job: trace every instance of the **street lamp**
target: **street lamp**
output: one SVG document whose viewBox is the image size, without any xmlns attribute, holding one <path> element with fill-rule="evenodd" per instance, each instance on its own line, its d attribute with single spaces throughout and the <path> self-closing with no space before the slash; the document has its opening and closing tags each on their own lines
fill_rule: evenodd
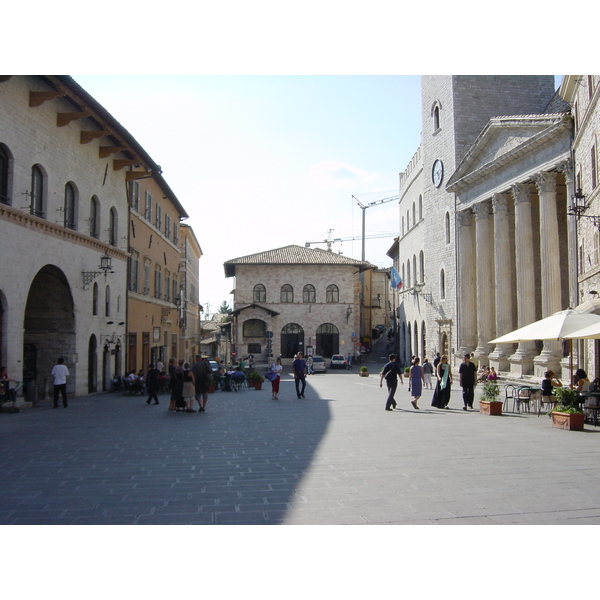
<svg viewBox="0 0 600 600">
<path fill-rule="evenodd" d="M 83 281 L 83 288 L 88 289 L 90 283 L 99 275 L 103 273 L 106 277 L 107 273 L 115 273 L 112 269 L 112 258 L 106 253 L 100 257 L 100 263 L 99 267 L 100 271 L 82 271 Z"/>
</svg>

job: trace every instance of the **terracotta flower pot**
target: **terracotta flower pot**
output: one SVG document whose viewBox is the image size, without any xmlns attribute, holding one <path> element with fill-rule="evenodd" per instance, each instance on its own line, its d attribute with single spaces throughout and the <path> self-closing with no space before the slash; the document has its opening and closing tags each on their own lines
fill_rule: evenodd
<svg viewBox="0 0 600 600">
<path fill-rule="evenodd" d="M 571 414 L 553 411 L 551 412 L 552 426 L 558 428 L 568 430 L 584 430 L 584 425 L 585 415 L 582 413 Z"/>
<path fill-rule="evenodd" d="M 367 377 L 369 376 L 369 372 L 367 371 L 359 371 L 359 376 L 363 377 Z"/>
<path fill-rule="evenodd" d="M 502 415 L 502 411 L 503 403 L 502 401 L 486 401 L 480 400 L 479 403 L 480 409 L 480 413 L 494 416 L 495 415 Z"/>
</svg>

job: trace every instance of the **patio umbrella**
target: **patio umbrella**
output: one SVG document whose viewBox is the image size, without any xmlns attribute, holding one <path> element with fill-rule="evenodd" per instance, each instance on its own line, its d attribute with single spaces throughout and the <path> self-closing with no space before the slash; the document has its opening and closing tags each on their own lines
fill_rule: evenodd
<svg viewBox="0 0 600 600">
<path fill-rule="evenodd" d="M 566 339 L 600 339 L 600 324 L 597 323 L 590 325 L 565 336 Z"/>
<path fill-rule="evenodd" d="M 569 343 L 571 378 L 573 377 L 572 339 L 579 336 L 572 335 L 583 329 L 593 326 L 597 327 L 596 331 L 600 331 L 600 316 L 593 314 L 573 309 L 567 309 L 555 313 L 545 318 L 513 331 L 490 341 L 497 344 L 522 342 L 540 340 L 557 341 L 568 339 Z"/>
</svg>

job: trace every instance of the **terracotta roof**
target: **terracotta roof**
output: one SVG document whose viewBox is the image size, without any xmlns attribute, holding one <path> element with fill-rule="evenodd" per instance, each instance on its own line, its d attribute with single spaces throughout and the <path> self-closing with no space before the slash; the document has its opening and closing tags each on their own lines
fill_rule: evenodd
<svg viewBox="0 0 600 600">
<path fill-rule="evenodd" d="M 229 260 L 224 263 L 225 276 L 230 277 L 235 275 L 235 267 L 239 265 L 332 265 L 352 266 L 364 270 L 377 267 L 369 263 L 357 260 L 332 252 L 320 249 L 303 247 L 296 245 L 290 245 L 280 248 L 266 251 Z"/>
</svg>

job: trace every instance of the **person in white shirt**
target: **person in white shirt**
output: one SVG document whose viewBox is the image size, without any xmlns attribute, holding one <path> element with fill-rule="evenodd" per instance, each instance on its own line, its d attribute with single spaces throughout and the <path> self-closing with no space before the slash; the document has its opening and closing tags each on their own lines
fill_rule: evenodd
<svg viewBox="0 0 600 600">
<path fill-rule="evenodd" d="M 62 357 L 58 359 L 57 364 L 52 368 L 51 374 L 54 378 L 54 408 L 58 408 L 58 400 L 59 394 L 62 395 L 63 404 L 63 408 L 68 407 L 66 387 L 67 380 L 67 376 L 69 376 L 69 372 L 67 368 L 64 364 L 64 360 Z"/>
</svg>

